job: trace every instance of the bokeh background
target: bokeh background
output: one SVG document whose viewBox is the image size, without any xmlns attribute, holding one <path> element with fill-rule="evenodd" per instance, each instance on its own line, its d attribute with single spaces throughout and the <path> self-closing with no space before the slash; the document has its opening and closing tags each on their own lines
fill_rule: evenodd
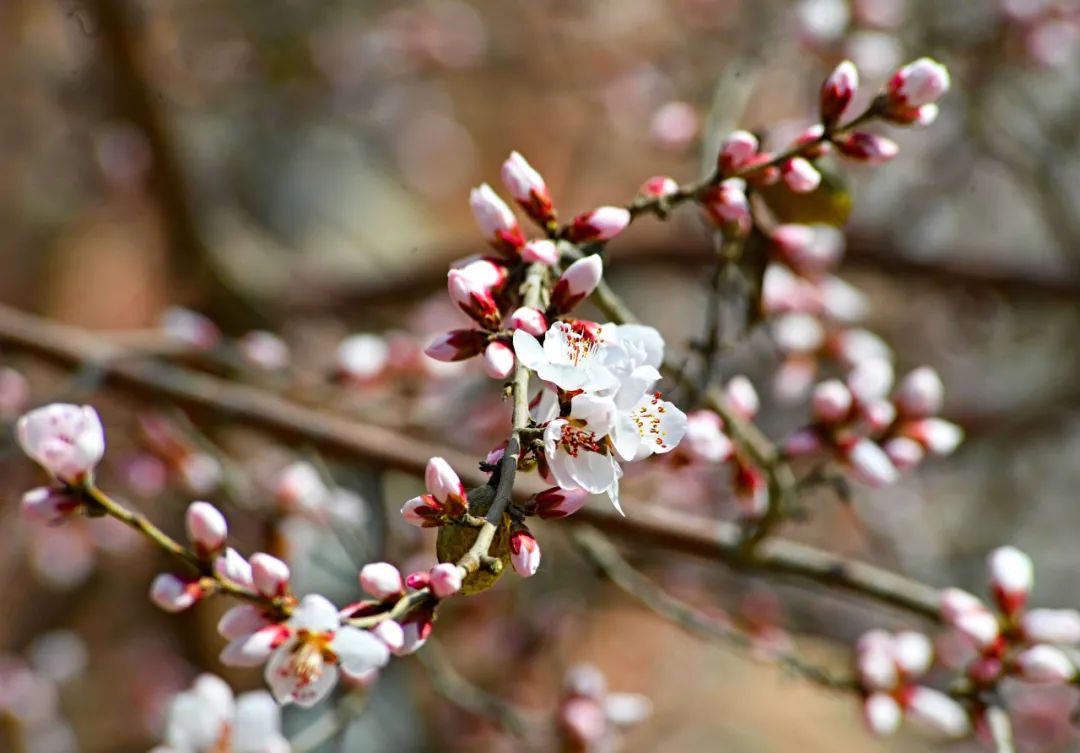
<svg viewBox="0 0 1080 753">
<path fill-rule="evenodd" d="M 696 178 L 719 136 L 744 126 L 781 145 L 812 120 L 820 80 L 845 56 L 860 66 L 864 101 L 900 63 L 927 54 L 948 64 L 954 84 L 932 129 L 890 132 L 903 151 L 887 168 L 846 168 L 855 202 L 842 274 L 870 295 L 871 325 L 895 346 L 899 371 L 926 363 L 938 368 L 947 387 L 947 415 L 969 435 L 959 452 L 880 492 L 857 488 L 850 506 L 822 493 L 787 534 L 927 580 L 982 591 L 985 552 L 1008 541 L 1033 554 L 1037 568 L 1036 604 L 1078 606 L 1076 536 L 1080 514 L 1080 4 L 1073 0 L 444 0 L 397 2 L 358 0 L 3 0 L 0 7 L 0 298 L 3 303 L 139 346 L 158 347 L 162 313 L 178 304 L 204 313 L 230 337 L 266 327 L 282 334 L 292 349 L 293 380 L 237 373 L 234 362 L 206 356 L 195 364 L 340 413 L 483 453 L 501 432 L 506 412 L 474 364 L 451 370 L 414 367 L 411 354 L 453 317 L 442 286 L 447 262 L 483 250 L 467 206 L 468 188 L 498 178 L 499 163 L 515 148 L 542 171 L 565 217 L 600 204 L 625 203 L 651 174 Z M 545 566 L 530 582 L 510 578 L 486 595 L 449 604 L 437 626 L 438 661 L 398 660 L 363 700 L 346 703 L 325 751 L 512 751 L 529 749 L 482 715 L 451 703 L 436 661 L 543 719 L 553 715 L 563 672 L 577 660 L 595 662 L 615 689 L 645 693 L 655 704 L 651 718 L 622 737 L 623 751 L 918 751 L 938 748 L 915 734 L 879 743 L 862 732 L 856 702 L 803 684 L 761 661 L 692 639 L 628 602 L 595 577 L 550 524 L 540 530 Z M 159 738 L 163 703 L 202 669 L 223 673 L 239 689 L 260 686 L 258 674 L 222 670 L 215 603 L 170 618 L 144 598 L 148 582 L 167 562 L 106 520 L 46 530 L 21 521 L 16 500 L 39 476 L 6 439 L 0 476 L 0 650 L 56 666 L 62 719 L 29 743 L 29 753 L 143 751 Z M 28 379 L 33 403 L 74 395 L 100 406 L 112 441 L 102 478 L 120 495 L 176 532 L 188 500 L 205 497 L 223 506 L 243 549 L 271 548 L 292 555 L 299 586 L 354 598 L 356 565 L 379 557 L 421 565 L 432 560 L 430 540 L 399 524 L 395 509 L 418 489 L 417 479 L 328 460 L 322 467 L 345 490 L 346 526 L 285 519 L 272 503 L 275 474 L 293 458 L 323 461 L 310 447 L 277 445 L 220 417 L 190 422 L 171 406 L 97 392 L 92 369 L 67 374 L 1 351 L 0 360 Z M 870 626 L 916 624 L 849 599 L 730 574 L 715 567 L 631 547 L 633 560 L 693 602 L 754 625 L 782 624 L 812 657 L 842 668 L 845 645 Z M 678 348 L 699 333 L 712 243 L 699 217 L 690 209 L 665 222 L 638 222 L 608 250 L 610 281 Z M 324 389 L 336 344 L 349 333 L 372 333 L 387 347 L 390 376 L 352 389 Z M 1047 710 L 1074 699 L 1052 693 L 1030 704 L 1020 719 L 1038 750 L 1080 750 L 1073 733 Z M 646 474 L 638 496 L 708 515 L 730 515 L 729 502 Z M 748 372 L 766 395 L 778 357 L 759 332 L 724 357 L 723 373 Z M 210 483 L 154 443 L 162 431 L 216 463 Z M 763 426 L 776 438 L 801 421 L 806 408 L 767 403 Z M 300 736 L 323 716 L 289 713 L 285 727 Z"/>
</svg>

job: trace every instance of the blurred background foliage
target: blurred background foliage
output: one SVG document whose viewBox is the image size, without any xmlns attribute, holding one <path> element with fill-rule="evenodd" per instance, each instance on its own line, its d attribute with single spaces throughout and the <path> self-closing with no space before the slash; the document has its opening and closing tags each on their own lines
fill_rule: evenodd
<svg viewBox="0 0 1080 753">
<path fill-rule="evenodd" d="M 496 177 L 504 155 L 516 148 L 541 170 L 565 216 L 602 204 L 626 202 L 650 174 L 694 179 L 719 136 L 744 126 L 781 145 L 813 119 L 818 85 L 836 61 L 849 56 L 859 64 L 866 99 L 896 65 L 929 54 L 949 65 L 954 84 L 932 129 L 894 132 L 903 152 L 887 169 L 848 169 L 854 200 L 844 272 L 875 304 L 870 324 L 896 347 L 899 371 L 927 362 L 940 370 L 947 388 L 947 416 L 965 426 L 970 439 L 951 461 L 932 464 L 894 488 L 856 495 L 851 507 L 815 498 L 810 521 L 785 533 L 897 569 L 934 584 L 981 589 L 983 556 L 1008 541 L 1032 552 L 1039 571 L 1036 603 L 1080 604 L 1075 546 L 1080 478 L 1080 212 L 1080 8 L 1070 0 L 501 0 L 402 2 L 363 0 L 4 0 L 0 5 L 0 301 L 129 340 L 152 329 L 170 304 L 199 309 L 233 336 L 261 326 L 283 333 L 300 372 L 325 374 L 335 345 L 347 332 L 404 333 L 420 342 L 446 325 L 443 278 L 448 261 L 483 250 L 465 203 L 469 187 Z M 475 683 L 541 713 L 551 713 L 564 667 L 581 658 L 596 662 L 617 688 L 648 693 L 656 712 L 625 739 L 623 751 L 751 751 L 924 750 L 914 735 L 879 744 L 859 729 L 856 703 L 783 678 L 773 668 L 700 643 L 615 597 L 552 532 L 545 537 L 542 574 L 448 606 L 437 632 L 449 661 Z M 74 629 L 88 647 L 85 671 L 63 688 L 62 704 L 72 729 L 33 751 L 139 751 L 157 739 L 162 701 L 200 669 L 218 671 L 214 605 L 167 618 L 143 598 L 150 576 L 165 564 L 104 522 L 32 532 L 12 502 L 36 477 L 5 447 L 0 533 L 0 647 L 20 654 L 50 629 Z M 667 223 L 639 222 L 608 251 L 610 279 L 674 345 L 684 345 L 699 331 L 711 243 L 700 219 L 688 210 Z M 398 525 L 395 510 L 418 487 L 414 479 L 335 464 L 328 472 L 359 496 L 350 526 L 330 531 L 292 523 L 284 538 L 315 555 L 297 564 L 300 581 L 346 601 L 355 594 L 355 565 L 373 558 L 431 560 L 431 543 Z M 523 750 L 490 721 L 439 698 L 420 664 L 397 661 L 329 751 Z M 634 556 L 673 589 L 706 606 L 751 619 L 778 594 L 785 624 L 828 662 L 843 661 L 835 643 L 893 618 L 835 597 L 755 581 L 639 550 Z M 483 452 L 503 415 L 491 387 L 469 366 L 434 388 L 403 380 L 319 399 L 334 409 Z M 182 433 L 220 458 L 228 481 L 208 495 L 225 508 L 245 549 L 264 547 L 271 471 L 310 447 L 277 448 L 221 419 L 197 430 L 166 412 Z M 143 443 L 128 401 L 97 397 L 113 441 L 107 476 L 174 531 L 192 491 L 176 487 L 138 499 L 130 466 Z M 777 356 L 760 332 L 725 357 L 724 373 L 747 372 L 765 386 Z M 84 392 L 85 384 L 25 360 L 5 359 L 29 376 L 35 401 Z M 653 501 L 716 515 L 725 504 L 644 478 L 633 481 Z M 1030 734 L 1058 751 L 1076 746 L 1071 732 L 1045 721 L 1033 706 Z M 776 436 L 799 422 L 803 407 L 767 410 L 763 425 Z M 286 725 L 299 734 L 318 716 L 295 714 Z M 257 674 L 231 673 L 238 688 L 258 686 Z"/>
</svg>

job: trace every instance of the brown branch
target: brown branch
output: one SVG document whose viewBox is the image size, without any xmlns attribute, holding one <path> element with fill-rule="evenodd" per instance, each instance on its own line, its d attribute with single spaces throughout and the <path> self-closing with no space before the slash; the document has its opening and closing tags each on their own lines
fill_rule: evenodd
<svg viewBox="0 0 1080 753">
<path fill-rule="evenodd" d="M 144 396 L 171 401 L 184 408 L 241 423 L 289 442 L 313 445 L 325 454 L 422 475 L 428 458 L 441 455 L 457 470 L 467 485 L 480 486 L 488 480 L 468 455 L 447 447 L 426 442 L 395 432 L 299 406 L 256 388 L 243 386 L 169 365 L 127 358 L 123 350 L 92 334 L 37 318 L 0 305 L 0 345 L 9 352 L 27 353 L 68 369 L 97 369 L 103 382 Z M 571 523 L 589 523 L 605 531 L 659 548 L 723 563 L 751 571 L 792 577 L 888 604 L 932 620 L 937 620 L 937 589 L 887 571 L 794 542 L 777 539 L 763 541 L 748 559 L 740 545 L 740 529 L 733 524 L 680 514 L 650 506 L 635 506 L 631 517 L 623 517 L 603 507 L 586 507 L 567 520 Z M 521 500 L 541 488 L 533 479 L 519 479 L 514 495 Z"/>
</svg>

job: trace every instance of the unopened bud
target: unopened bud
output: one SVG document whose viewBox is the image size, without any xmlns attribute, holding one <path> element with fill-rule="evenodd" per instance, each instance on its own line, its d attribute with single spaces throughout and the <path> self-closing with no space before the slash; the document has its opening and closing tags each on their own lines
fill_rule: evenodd
<svg viewBox="0 0 1080 753">
<path fill-rule="evenodd" d="M 155 604 L 167 612 L 176 613 L 188 609 L 204 595 L 197 581 L 187 581 L 168 573 L 162 573 L 157 576 L 151 584 L 150 597 Z"/>
<path fill-rule="evenodd" d="M 553 241 L 546 239 L 538 239 L 527 242 L 522 250 L 522 258 L 525 262 L 532 263 L 541 263 L 550 266 L 552 266 L 558 262 L 560 256 L 558 247 Z"/>
<path fill-rule="evenodd" d="M 460 569 L 457 565 L 450 563 L 442 563 L 432 568 L 430 572 L 429 586 L 433 594 L 438 598 L 446 598 L 458 592 L 462 585 L 462 577 Z"/>
<path fill-rule="evenodd" d="M 781 174 L 784 181 L 790 190 L 796 193 L 809 193 L 818 188 L 822 179 L 820 172 L 807 160 L 801 157 L 795 157 L 785 161 L 781 166 Z"/>
<path fill-rule="evenodd" d="M 48 525 L 56 525 L 79 513 L 83 508 L 83 501 L 64 487 L 59 486 L 36 487 L 26 492 L 21 498 L 21 507 L 24 517 L 33 522 Z"/>
<path fill-rule="evenodd" d="M 495 330 L 499 328 L 500 320 L 498 308 L 490 290 L 477 282 L 476 279 L 460 270 L 451 269 L 448 274 L 448 291 L 452 301 L 465 313 L 486 329 Z"/>
<path fill-rule="evenodd" d="M 903 417 L 920 418 L 935 415 L 941 410 L 944 393 L 944 387 L 941 379 L 933 368 L 925 366 L 913 370 L 903 378 L 896 390 L 894 401 Z"/>
<path fill-rule="evenodd" d="M 1022 610 L 1026 602 L 1034 582 L 1034 566 L 1029 556 L 1015 547 L 1005 546 L 995 550 L 988 556 L 987 565 L 992 590 L 1001 610 L 1007 614 L 1015 614 Z"/>
<path fill-rule="evenodd" d="M 489 377 L 499 380 L 506 379 L 512 372 L 514 368 L 514 352 L 506 343 L 499 341 L 493 341 L 487 347 L 484 353 L 483 364 L 485 372 Z"/>
<path fill-rule="evenodd" d="M 258 552 L 251 556 L 250 561 L 253 581 L 258 592 L 269 598 L 276 598 L 287 594 L 290 576 L 290 569 L 284 561 L 265 553 Z"/>
<path fill-rule="evenodd" d="M 516 573 L 522 577 L 530 577 L 535 574 L 539 567 L 541 558 L 541 552 L 539 544 L 531 534 L 524 530 L 518 530 L 513 533 L 510 540 L 511 563 Z"/>
<path fill-rule="evenodd" d="M 621 233 L 630 222 L 631 218 L 629 211 L 621 207 L 605 206 L 577 216 L 573 219 L 567 231 L 567 239 L 575 243 L 588 243 L 608 241 Z"/>
<path fill-rule="evenodd" d="M 474 216 L 483 234 L 495 249 L 505 254 L 512 255 L 517 254 L 525 240 L 521 227 L 509 206 L 499 197 L 489 185 L 485 183 L 470 192 L 470 206 Z"/>
<path fill-rule="evenodd" d="M 838 122 L 857 91 L 859 80 L 857 68 L 851 60 L 845 60 L 838 65 L 824 82 L 820 92 L 819 102 L 821 121 L 827 126 L 832 126 Z"/>
<path fill-rule="evenodd" d="M 563 518 L 571 515 L 583 507 L 590 495 L 587 491 L 580 489 L 573 489 L 567 490 L 556 486 L 538 493 L 535 497 L 536 513 L 539 517 L 546 519 L 554 519 Z"/>
<path fill-rule="evenodd" d="M 359 582 L 362 589 L 372 596 L 381 601 L 400 594 L 404 591 L 404 583 L 400 571 L 392 564 L 384 562 L 366 564 L 359 573 Z"/>
<path fill-rule="evenodd" d="M 436 360 L 446 362 L 453 362 L 467 359 L 476 356 L 486 348 L 488 337 L 487 333 L 473 329 L 458 329 L 445 333 L 434 340 L 425 350 L 426 355 Z"/>
<path fill-rule="evenodd" d="M 215 507 L 207 502 L 197 501 L 190 504 L 186 512 L 185 520 L 188 537 L 200 553 L 204 555 L 215 553 L 224 545 L 228 532 L 227 523 L 222 513 Z"/>
<path fill-rule="evenodd" d="M 865 438 L 857 438 L 842 450 L 844 458 L 857 478 L 864 483 L 874 487 L 882 487 L 895 483 L 898 479 L 898 472 L 882 448 L 872 440 Z"/>
<path fill-rule="evenodd" d="M 887 736 L 893 734 L 899 727 L 902 720 L 902 711 L 896 700 L 886 693 L 873 693 L 863 703 L 863 716 L 865 723 L 872 734 L 879 736 Z"/>
<path fill-rule="evenodd" d="M 749 420 L 754 418 L 760 408 L 760 400 L 754 387 L 748 378 L 742 375 L 737 375 L 727 382 L 724 392 L 724 398 L 729 408 L 743 418 Z"/>
<path fill-rule="evenodd" d="M 548 329 L 548 323 L 543 313 L 539 309 L 528 307 L 520 307 L 512 313 L 507 322 L 508 327 L 513 330 L 520 329 L 535 337 L 542 337 Z"/>
<path fill-rule="evenodd" d="M 894 141 L 879 135 L 861 131 L 854 131 L 838 137 L 834 143 L 839 151 L 844 155 L 854 159 L 872 164 L 881 164 L 895 158 L 899 152 L 899 147 Z"/>
<path fill-rule="evenodd" d="M 677 182 L 673 179 L 667 176 L 655 176 L 645 181 L 639 189 L 637 193 L 641 196 L 651 198 L 663 198 L 671 195 L 677 192 L 679 187 Z"/>
<path fill-rule="evenodd" d="M 1080 612 L 1072 609 L 1034 609 L 1026 612 L 1021 616 L 1020 625 L 1026 639 L 1032 642 L 1061 644 L 1068 645 L 1080 644 Z"/>
<path fill-rule="evenodd" d="M 947 695 L 934 689 L 921 686 L 917 686 L 910 691 L 906 699 L 906 714 L 911 721 L 931 731 L 957 738 L 966 736 L 971 730 L 970 720 L 964 707 Z"/>
<path fill-rule="evenodd" d="M 752 133 L 742 130 L 738 130 L 731 133 L 723 143 L 719 157 L 719 165 L 723 175 L 730 175 L 740 170 L 757 154 L 759 147 L 758 139 Z"/>
<path fill-rule="evenodd" d="M 950 87 L 950 77 L 947 69 L 937 61 L 924 57 L 904 66 L 897 71 L 890 80 L 886 89 L 890 102 L 905 107 L 919 107 L 936 102 Z"/>
<path fill-rule="evenodd" d="M 502 165 L 501 176 L 504 184 L 513 197 L 530 218 L 542 226 L 555 221 L 556 216 L 548 189 L 543 177 L 515 150 Z"/>
<path fill-rule="evenodd" d="M 853 401 L 851 392 L 841 381 L 833 379 L 820 383 L 814 388 L 811 398 L 811 408 L 814 419 L 820 422 L 828 424 L 839 423 L 845 420 L 849 415 Z"/>
<path fill-rule="evenodd" d="M 1048 645 L 1036 645 L 1021 652 L 1015 658 L 1015 662 L 1020 675 L 1023 679 L 1034 682 L 1055 683 L 1062 683 L 1071 681 L 1077 674 L 1076 666 L 1062 650 Z"/>
<path fill-rule="evenodd" d="M 582 300 L 593 292 L 601 280 L 603 272 L 603 262 L 599 255 L 591 254 L 576 261 L 567 268 L 556 283 L 552 292 L 550 306 L 552 311 L 564 313 L 570 310 Z"/>
</svg>

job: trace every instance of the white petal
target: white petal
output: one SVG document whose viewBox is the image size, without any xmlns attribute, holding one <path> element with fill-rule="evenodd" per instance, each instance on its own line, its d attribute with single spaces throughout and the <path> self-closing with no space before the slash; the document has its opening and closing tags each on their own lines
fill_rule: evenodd
<svg viewBox="0 0 1080 753">
<path fill-rule="evenodd" d="M 302 599 L 290 617 L 289 624 L 295 628 L 307 630 L 313 632 L 333 632 L 341 625 L 337 608 L 326 598 L 317 594 L 310 594 Z"/>
<path fill-rule="evenodd" d="M 338 667 L 331 663 L 324 663 L 319 670 L 309 677 L 303 678 L 295 674 L 291 665 L 293 650 L 292 642 L 282 646 L 272 655 L 265 668 L 264 678 L 274 697 L 281 704 L 294 703 L 303 707 L 311 707 L 327 696 L 336 684 L 338 677 Z"/>
<path fill-rule="evenodd" d="M 607 435 L 611 430 L 614 424 L 616 410 L 614 402 L 611 398 L 586 393 L 574 396 L 571 401 L 571 417 L 585 421 L 588 425 L 588 429 L 600 437 Z"/>
<path fill-rule="evenodd" d="M 655 328 L 643 325 L 628 324 L 617 326 L 617 336 L 620 342 L 627 346 L 634 347 L 644 354 L 644 359 L 641 363 L 656 368 L 661 366 L 665 344 L 663 338 Z"/>
<path fill-rule="evenodd" d="M 256 632 L 270 624 L 260 609 L 251 604 L 241 604 L 231 608 L 223 614 L 218 623 L 217 628 L 220 635 L 228 640 L 233 640 Z"/>
<path fill-rule="evenodd" d="M 280 737 L 281 721 L 281 708 L 267 691 L 253 691 L 241 695 L 237 700 L 232 737 L 232 753 L 265 753 L 273 743 L 273 737 Z"/>
<path fill-rule="evenodd" d="M 350 673 L 357 674 L 368 670 L 385 666 L 389 660 L 390 654 L 389 649 L 385 643 L 370 632 L 350 627 L 343 627 L 335 636 L 331 644 L 331 648 L 338 656 L 340 664 Z"/>
<path fill-rule="evenodd" d="M 220 661 L 227 666 L 251 667 L 259 665 L 266 661 L 276 647 L 282 643 L 287 637 L 287 633 L 279 626 L 270 626 L 249 635 L 237 637 L 228 643 L 219 656 Z"/>
<path fill-rule="evenodd" d="M 513 337 L 513 347 L 515 354 L 521 363 L 535 372 L 548 363 L 548 359 L 543 348 L 535 337 L 521 330 L 516 330 Z"/>
</svg>

